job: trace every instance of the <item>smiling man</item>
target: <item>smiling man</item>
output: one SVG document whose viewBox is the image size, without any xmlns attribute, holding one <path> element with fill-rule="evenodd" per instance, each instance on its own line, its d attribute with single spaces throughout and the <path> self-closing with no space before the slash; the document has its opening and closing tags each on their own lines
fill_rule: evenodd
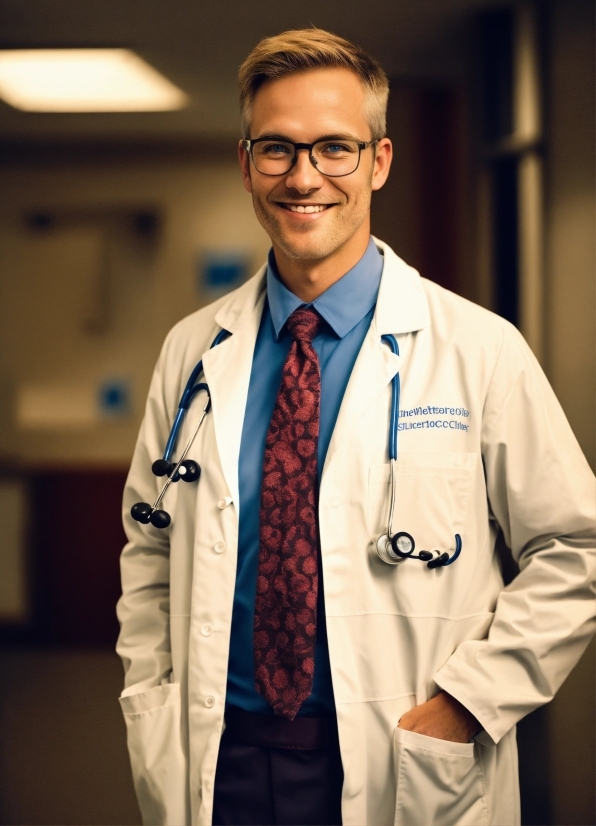
<svg viewBox="0 0 596 826">
<path fill-rule="evenodd" d="M 267 264 L 240 289 L 179 323 L 169 335 L 157 366 L 125 494 L 125 526 L 130 541 L 122 553 L 123 594 L 118 609 L 122 629 L 117 648 L 125 663 L 126 687 L 121 697 L 137 794 L 146 824 L 349 824 L 353 826 L 446 826 L 520 823 L 514 724 L 553 695 L 582 652 L 593 629 L 589 552 L 594 546 L 593 478 L 546 380 L 520 335 L 506 322 L 421 278 L 386 245 L 370 236 L 370 196 L 386 182 L 393 151 L 384 131 L 388 84 L 382 69 L 358 47 L 325 31 L 311 29 L 284 33 L 260 42 L 239 70 L 244 138 L 238 146 L 243 181 L 272 245 Z M 211 399 L 198 437 L 193 417 L 182 418 L 195 391 L 181 393 L 199 358 Z M 499 526 L 522 572 L 505 589 L 494 545 Z M 165 458 L 153 464 L 154 474 L 189 480 L 202 467 L 199 485 L 172 484 L 167 513 L 161 509 L 160 483 L 147 471 L 167 442 Z"/>
<path fill-rule="evenodd" d="M 302 72 L 284 75 L 271 80 L 250 99 L 250 62 L 241 74 L 244 95 L 244 117 L 254 138 L 241 142 L 239 150 L 246 189 L 252 193 L 256 215 L 271 238 L 276 263 L 286 285 L 305 302 L 314 300 L 360 260 L 370 240 L 370 194 L 385 183 L 392 158 L 391 142 L 384 136 L 384 118 L 388 87 L 384 74 L 371 63 L 366 67 L 377 84 L 365 87 L 360 77 L 351 69 L 339 66 L 311 69 L 306 77 Z M 376 116 L 373 121 L 367 116 L 371 108 Z"/>
</svg>

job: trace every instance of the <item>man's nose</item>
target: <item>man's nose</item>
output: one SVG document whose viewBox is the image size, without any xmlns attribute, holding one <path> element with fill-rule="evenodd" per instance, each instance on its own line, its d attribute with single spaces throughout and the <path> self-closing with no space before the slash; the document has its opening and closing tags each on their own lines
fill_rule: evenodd
<svg viewBox="0 0 596 826">
<path fill-rule="evenodd" d="M 297 151 L 297 156 L 294 164 L 287 176 L 285 182 L 287 187 L 305 193 L 322 185 L 323 177 L 310 160 L 310 150 L 302 149 Z"/>
</svg>

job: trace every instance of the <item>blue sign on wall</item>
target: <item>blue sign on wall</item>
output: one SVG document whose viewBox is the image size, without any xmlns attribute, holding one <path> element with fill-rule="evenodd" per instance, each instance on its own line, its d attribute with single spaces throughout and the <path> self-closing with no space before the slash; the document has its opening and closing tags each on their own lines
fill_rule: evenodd
<svg viewBox="0 0 596 826">
<path fill-rule="evenodd" d="M 127 380 L 118 378 L 104 380 L 100 385 L 98 395 L 98 404 L 100 412 L 104 416 L 112 418 L 117 418 L 127 416 L 131 410 L 131 399 L 130 384 Z"/>
<path fill-rule="evenodd" d="M 240 285 L 248 276 L 250 272 L 250 256 L 245 253 L 232 251 L 228 252 L 209 252 L 202 254 L 199 264 L 199 289 L 209 291 L 226 292 Z"/>
</svg>

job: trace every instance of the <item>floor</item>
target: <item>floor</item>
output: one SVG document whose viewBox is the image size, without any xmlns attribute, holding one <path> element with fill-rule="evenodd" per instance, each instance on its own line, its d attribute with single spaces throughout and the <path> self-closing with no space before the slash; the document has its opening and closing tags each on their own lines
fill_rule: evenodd
<svg viewBox="0 0 596 826">
<path fill-rule="evenodd" d="M 132 784 L 127 752 L 125 729 L 117 699 L 122 686 L 122 667 L 116 655 L 108 650 L 34 650 L 0 649 L 0 823 L 33 826 L 52 824 L 102 826 L 113 824 L 132 826 L 141 822 Z"/>
</svg>

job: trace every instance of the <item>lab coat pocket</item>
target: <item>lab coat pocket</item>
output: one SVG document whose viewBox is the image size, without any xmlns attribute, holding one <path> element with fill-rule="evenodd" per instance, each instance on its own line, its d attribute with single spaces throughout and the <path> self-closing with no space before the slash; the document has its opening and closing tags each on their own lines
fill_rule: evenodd
<svg viewBox="0 0 596 826">
<path fill-rule="evenodd" d="M 477 453 L 443 453 L 432 451 L 402 451 L 396 465 L 396 486 L 394 496 L 394 507 L 393 532 L 406 531 L 415 538 L 416 549 L 451 551 L 455 548 L 455 533 L 462 534 L 466 519 L 473 477 L 477 459 Z M 368 512 L 369 529 L 374 540 L 387 529 L 391 485 L 390 464 L 372 466 L 369 471 Z"/>
<path fill-rule="evenodd" d="M 441 740 L 414 732 L 395 728 L 393 744 L 397 790 L 396 799 L 395 826 L 470 826 L 482 826 L 488 823 L 488 813 L 482 771 L 475 757 L 473 743 L 458 743 Z"/>
<path fill-rule="evenodd" d="M 163 824 L 169 826 L 184 826 L 187 822 L 186 788 L 187 774 L 186 762 L 182 747 L 180 727 L 181 711 L 180 684 L 174 683 L 154 687 L 140 693 L 119 697 L 127 729 L 127 739 L 135 788 L 144 824 Z"/>
</svg>

